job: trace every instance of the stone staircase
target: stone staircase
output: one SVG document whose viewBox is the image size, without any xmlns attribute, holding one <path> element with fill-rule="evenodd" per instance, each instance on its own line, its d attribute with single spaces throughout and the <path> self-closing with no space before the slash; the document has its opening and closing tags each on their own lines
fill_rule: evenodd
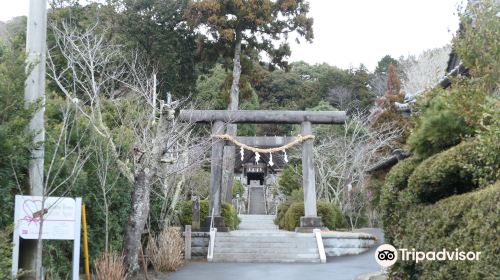
<svg viewBox="0 0 500 280">
<path fill-rule="evenodd" d="M 257 182 L 259 181 L 251 181 L 251 185 L 250 183 L 249 188 L 248 211 L 248 214 L 263 215 L 268 214 L 266 213 L 265 202 L 264 187 L 258 184 L 254 185 L 252 183 Z"/>
<path fill-rule="evenodd" d="M 241 222 L 238 227 L 239 230 L 251 230 L 272 231 L 276 231 L 278 230 L 278 226 L 274 224 L 274 220 L 275 216 L 273 215 L 239 215 Z"/>
<path fill-rule="evenodd" d="M 279 231 L 260 231 L 254 230 L 250 231 L 236 230 L 238 231 L 216 233 L 213 262 L 239 262 L 262 263 L 286 263 L 301 262 L 320 263 L 320 258 L 319 253 L 315 237 L 313 233 L 299 233 Z"/>
<path fill-rule="evenodd" d="M 270 215 L 240 215 L 241 222 L 238 230 L 230 232 L 216 232 L 213 262 L 250 262 L 255 263 L 260 262 L 265 263 L 276 262 L 280 263 L 293 262 L 320 262 L 319 252 L 314 234 L 310 233 L 300 233 L 280 231 L 273 221 L 276 216 Z"/>
</svg>

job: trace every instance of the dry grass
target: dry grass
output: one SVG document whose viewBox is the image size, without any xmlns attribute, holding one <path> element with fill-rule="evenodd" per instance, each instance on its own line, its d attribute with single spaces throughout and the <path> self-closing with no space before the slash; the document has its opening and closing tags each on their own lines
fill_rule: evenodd
<svg viewBox="0 0 500 280">
<path fill-rule="evenodd" d="M 122 280 L 127 278 L 126 268 L 123 262 L 123 256 L 122 256 L 115 252 L 103 252 L 99 258 L 95 262 L 95 274 L 93 279 L 100 280 Z"/>
<path fill-rule="evenodd" d="M 156 272 L 163 271 L 175 271 L 184 264 L 184 241 L 178 229 L 170 228 L 166 228 L 156 236 L 151 236 L 148 241 L 147 250 L 148 259 Z"/>
</svg>

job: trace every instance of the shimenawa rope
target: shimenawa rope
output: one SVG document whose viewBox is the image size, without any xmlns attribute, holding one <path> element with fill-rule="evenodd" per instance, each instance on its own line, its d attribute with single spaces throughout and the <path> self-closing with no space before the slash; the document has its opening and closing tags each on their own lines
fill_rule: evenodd
<svg viewBox="0 0 500 280">
<path fill-rule="evenodd" d="M 212 138 L 215 138 L 229 141 L 242 148 L 251 151 L 255 153 L 271 153 L 283 151 L 303 142 L 307 140 L 313 139 L 316 137 L 313 135 L 297 135 L 294 140 L 284 145 L 279 147 L 263 149 L 250 146 L 247 145 L 238 141 L 233 137 L 227 134 L 218 134 L 216 135 L 212 135 Z"/>
</svg>

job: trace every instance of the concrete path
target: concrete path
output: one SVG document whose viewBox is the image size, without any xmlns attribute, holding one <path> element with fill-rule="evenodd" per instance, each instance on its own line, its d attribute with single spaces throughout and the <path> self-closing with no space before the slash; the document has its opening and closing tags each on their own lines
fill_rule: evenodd
<svg viewBox="0 0 500 280">
<path fill-rule="evenodd" d="M 242 263 L 219 263 L 191 262 L 174 273 L 169 274 L 165 279 L 172 280 L 193 280 L 197 279 L 210 280 L 282 280 L 310 280 L 317 279 L 340 280 L 352 280 L 361 274 L 380 270 L 379 266 L 374 259 L 374 255 L 377 244 L 368 251 L 359 255 L 338 257 L 329 258 L 327 264 L 274 264 Z M 381 229 L 365 229 L 356 231 L 362 232 L 366 232 L 377 236 L 379 242 L 383 242 L 383 235 Z"/>
</svg>

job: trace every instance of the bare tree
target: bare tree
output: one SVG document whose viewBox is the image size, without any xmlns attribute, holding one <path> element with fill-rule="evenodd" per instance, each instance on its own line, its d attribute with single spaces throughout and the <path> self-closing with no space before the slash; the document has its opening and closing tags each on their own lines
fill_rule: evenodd
<svg viewBox="0 0 500 280">
<path fill-rule="evenodd" d="M 61 122 L 57 124 L 58 131 L 47 130 L 46 135 L 46 146 L 51 148 L 45 154 L 49 160 L 45 175 L 43 182 L 43 189 L 41 205 L 42 213 L 48 212 L 57 202 L 50 205 L 46 205 L 46 199 L 50 196 L 56 195 L 63 197 L 67 195 L 73 189 L 76 184 L 82 169 L 89 158 L 89 148 L 82 144 L 82 140 L 88 136 L 88 128 L 79 126 L 77 112 L 72 107 L 70 103 L 66 100 L 58 103 L 56 98 L 51 101 L 59 105 L 59 113 L 61 117 Z M 43 249 L 42 237 L 44 222 L 43 214 L 39 219 L 39 230 L 38 239 L 36 244 L 35 273 L 35 277 L 41 278 L 43 274 L 41 270 L 43 261 Z"/>
<path fill-rule="evenodd" d="M 387 90 L 387 74 L 385 73 L 375 73 L 371 78 L 369 82 L 372 92 L 378 97 L 383 96 Z"/>
<path fill-rule="evenodd" d="M 100 136 L 109 147 L 110 153 L 121 174 L 134 186 L 131 195 L 131 208 L 123 242 L 124 260 L 129 272 L 135 272 L 138 268 L 138 254 L 141 244 L 141 238 L 149 213 L 149 203 L 152 186 L 159 183 L 159 179 L 166 178 L 164 165 L 169 163 L 162 163 L 161 159 L 165 152 L 178 155 L 175 145 L 192 130 L 192 124 L 179 122 L 174 117 L 174 111 L 181 102 L 163 102 L 157 107 L 156 81 L 155 75 L 151 73 L 149 64 L 140 60 L 138 56 L 126 57 L 119 46 L 110 44 L 103 36 L 96 34 L 94 27 L 81 32 L 63 23 L 58 26 L 53 26 L 57 44 L 57 50 L 53 50 L 49 57 L 50 75 L 64 95 L 73 102 L 74 106 L 88 121 L 94 132 Z M 54 62 L 54 55 L 61 55 L 67 65 L 60 69 Z M 182 169 L 173 168 L 170 173 L 182 172 Z"/>
<path fill-rule="evenodd" d="M 355 228 L 359 218 L 366 205 L 367 201 L 363 198 L 366 194 L 367 175 L 366 172 L 373 163 L 381 159 L 384 155 L 381 151 L 385 148 L 392 145 L 399 136 L 402 131 L 395 129 L 371 130 L 366 116 L 360 113 L 356 113 L 350 118 L 343 127 L 343 134 L 339 135 L 334 135 L 319 140 L 319 144 L 315 145 L 314 152 L 316 168 L 317 188 L 317 193 L 318 197 L 337 204 L 345 215 L 349 217 L 350 227 Z"/>
<path fill-rule="evenodd" d="M 93 136 L 92 146 L 94 156 L 94 160 L 92 163 L 95 168 L 101 194 L 90 194 L 95 197 L 96 201 L 102 201 L 102 204 L 97 202 L 97 206 L 100 207 L 104 215 L 105 223 L 104 227 L 105 231 L 105 245 L 104 252 L 109 253 L 109 218 L 110 214 L 109 212 L 111 201 L 109 200 L 108 193 L 114 189 L 119 178 L 118 176 L 113 176 L 112 168 L 114 168 L 114 162 L 110 154 L 109 145 L 105 140 L 104 142 L 99 137 Z"/>
<path fill-rule="evenodd" d="M 351 104 L 354 100 L 355 99 L 354 92 L 352 89 L 342 86 L 338 86 L 329 90 L 327 98 L 330 103 L 334 105 L 337 109 L 341 110 L 345 110 L 349 109 Z"/>
<path fill-rule="evenodd" d="M 406 94 L 411 96 L 419 93 L 427 89 L 434 87 L 445 74 L 446 64 L 448 60 L 451 49 L 450 45 L 447 45 L 441 48 L 431 49 L 425 51 L 417 57 L 410 57 L 400 60 L 400 64 L 406 77 L 405 81 L 403 81 L 403 89 Z"/>
</svg>

